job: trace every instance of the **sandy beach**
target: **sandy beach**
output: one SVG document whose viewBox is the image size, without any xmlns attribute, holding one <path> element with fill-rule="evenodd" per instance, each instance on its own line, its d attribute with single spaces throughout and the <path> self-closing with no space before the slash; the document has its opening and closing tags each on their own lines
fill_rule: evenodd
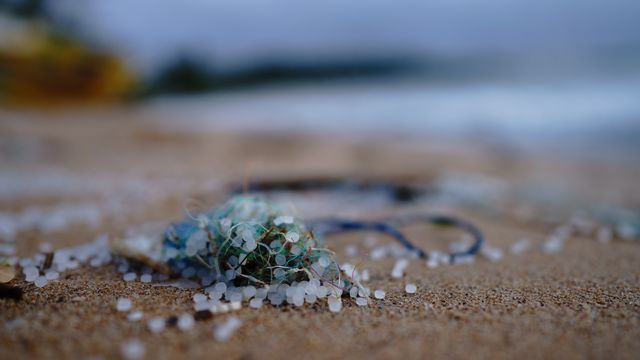
<svg viewBox="0 0 640 360">
<path fill-rule="evenodd" d="M 187 332 L 171 327 L 156 335 L 147 329 L 147 319 L 153 316 L 169 317 L 192 311 L 195 289 L 182 289 L 124 280 L 114 265 L 95 267 L 82 265 L 39 289 L 20 275 L 9 283 L 23 289 L 23 300 L 0 299 L 0 359 L 116 359 L 122 357 L 121 344 L 135 337 L 145 346 L 144 358 L 167 359 L 187 358 L 278 359 L 295 356 L 309 358 L 504 359 L 523 358 L 546 359 L 600 358 L 635 359 L 640 351 L 640 243 L 616 239 L 606 243 L 587 236 L 572 236 L 556 254 L 540 250 L 554 226 L 517 219 L 517 215 L 447 206 L 436 208 L 474 221 L 484 233 L 489 246 L 504 250 L 504 257 L 496 263 L 479 256 L 474 263 L 428 268 L 423 260 L 411 260 L 404 279 L 391 279 L 392 259 L 371 260 L 372 247 L 393 241 L 379 234 L 357 233 L 332 237 L 327 240 L 339 259 L 370 270 L 369 287 L 386 290 L 386 297 L 362 308 L 347 300 L 341 313 L 330 313 L 324 300 L 313 305 L 249 308 L 199 321 Z M 25 227 L 15 235 L 17 256 L 32 256 L 44 242 L 56 249 L 88 243 L 103 233 L 116 240 L 132 227 L 147 224 L 167 224 L 183 217 L 184 202 L 190 198 L 210 207 L 228 198 L 230 185 L 249 180 L 319 177 L 397 180 L 425 184 L 445 174 L 472 174 L 492 177 L 511 185 L 545 181 L 563 185 L 586 202 L 614 201 L 634 209 L 640 202 L 637 186 L 640 168 L 616 161 L 598 162 L 506 151 L 492 144 L 405 137 L 281 134 L 210 128 L 205 131 L 178 131 L 158 126 L 158 114 L 134 108 L 29 114 L 3 113 L 0 125 L 2 182 L 0 209 L 5 214 L 83 204 L 98 213 L 86 222 L 87 210 L 79 211 L 81 221 L 43 229 Z M 407 235 L 422 248 L 445 250 L 454 232 L 443 232 L 428 226 L 407 227 Z M 368 219 L 399 210 L 396 206 L 371 206 L 355 203 L 343 213 Z M 212 331 L 230 316 L 237 316 L 243 323 L 227 343 L 216 341 Z M 130 321 L 115 308 L 118 297 L 131 297 L 134 308 L 144 313 L 142 321 Z M 518 255 L 508 249 L 523 237 L 530 240 L 530 249 Z M 407 282 L 418 285 L 415 295 L 404 292 Z M 309 206 L 292 204 L 302 212 Z M 558 225 L 570 219 L 557 218 Z"/>
</svg>

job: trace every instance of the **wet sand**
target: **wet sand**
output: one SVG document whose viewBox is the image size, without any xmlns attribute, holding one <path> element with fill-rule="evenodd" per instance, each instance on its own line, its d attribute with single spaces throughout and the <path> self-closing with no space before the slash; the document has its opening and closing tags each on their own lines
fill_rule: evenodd
<svg viewBox="0 0 640 360">
<path fill-rule="evenodd" d="M 391 280 L 392 259 L 370 261 L 364 233 L 329 238 L 329 246 L 337 251 L 339 259 L 371 270 L 370 288 L 386 290 L 387 297 L 362 308 L 347 300 L 341 314 L 330 313 L 324 302 L 299 308 L 263 306 L 260 310 L 245 308 L 235 313 L 244 323 L 227 344 L 216 341 L 211 330 L 231 315 L 225 314 L 197 323 L 190 333 L 171 328 L 154 335 L 146 329 L 146 320 L 155 315 L 169 316 L 192 311 L 192 291 L 135 282 L 125 283 L 113 265 L 99 268 L 84 267 L 67 272 L 41 290 L 19 278 L 11 282 L 25 290 L 22 301 L 0 300 L 0 358 L 119 358 L 121 342 L 134 337 L 145 343 L 146 358 L 280 358 L 296 356 L 311 358 L 636 358 L 640 348 L 640 245 L 619 240 L 604 245 L 591 238 L 571 238 L 559 254 L 546 254 L 539 249 L 550 229 L 476 212 L 464 212 L 485 231 L 489 245 L 504 248 L 524 237 L 531 239 L 533 248 L 519 256 L 506 252 L 503 260 L 494 264 L 480 257 L 474 264 L 429 268 L 421 261 L 412 261 L 403 280 Z M 149 114 L 124 111 L 88 115 L 79 113 L 48 116 L 13 117 L 0 125 L 0 135 L 15 144 L 1 156 L 2 168 L 25 175 L 57 167 L 89 179 L 110 177 L 117 181 L 133 174 L 153 182 L 186 179 L 200 185 L 160 186 L 161 192 L 145 198 L 139 210 L 121 219 L 108 219 L 97 227 L 75 226 L 44 235 L 32 230 L 18 235 L 18 254 L 34 254 L 40 242 L 50 242 L 56 248 L 84 243 L 104 232 L 116 236 L 132 225 L 153 222 L 167 222 L 180 218 L 183 201 L 190 197 L 211 205 L 227 197 L 227 184 L 249 178 L 312 176 L 411 178 L 425 181 L 442 172 L 461 171 L 497 176 L 511 182 L 554 177 L 592 199 L 611 198 L 638 205 L 637 182 L 639 169 L 614 163 L 604 164 L 531 157 L 487 145 L 465 146 L 432 140 L 293 136 L 286 134 L 231 133 L 220 131 L 178 133 L 149 128 Z M 68 195 L 47 194 L 0 199 L 3 212 L 70 201 Z M 442 233 L 420 226 L 408 229 L 408 235 L 426 249 L 443 246 Z M 116 299 L 123 296 L 133 298 L 134 308 L 145 312 L 143 321 L 131 322 L 115 310 Z M 354 258 L 345 256 L 344 246 L 355 243 L 360 253 Z M 410 281 L 418 286 L 417 294 L 405 294 L 404 285 Z M 91 199 L 91 194 L 81 194 L 73 201 Z M 379 244 L 392 241 L 376 234 Z"/>
</svg>

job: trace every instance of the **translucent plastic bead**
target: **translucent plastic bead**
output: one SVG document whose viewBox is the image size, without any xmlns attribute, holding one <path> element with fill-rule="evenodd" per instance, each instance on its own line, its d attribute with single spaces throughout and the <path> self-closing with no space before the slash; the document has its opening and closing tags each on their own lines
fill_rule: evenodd
<svg viewBox="0 0 640 360">
<path fill-rule="evenodd" d="M 413 284 L 410 283 L 405 286 L 405 291 L 410 294 L 412 294 L 416 292 L 417 290 L 417 286 L 414 284 Z"/>
<path fill-rule="evenodd" d="M 341 311 L 342 306 L 342 302 L 341 299 L 334 296 L 329 296 L 328 300 L 329 310 L 336 313 Z"/>
</svg>

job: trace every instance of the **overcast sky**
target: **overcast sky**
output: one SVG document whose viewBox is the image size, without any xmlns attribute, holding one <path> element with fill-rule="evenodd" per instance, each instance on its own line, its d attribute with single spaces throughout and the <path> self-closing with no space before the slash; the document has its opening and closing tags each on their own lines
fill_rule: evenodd
<svg viewBox="0 0 640 360">
<path fill-rule="evenodd" d="M 222 65 L 249 62 L 268 56 L 323 56 L 398 52 L 411 53 L 450 53 L 560 51 L 607 46 L 635 46 L 640 44 L 640 1 L 636 0 L 412 0 L 330 0 L 316 1 L 284 0 L 180 0 L 59 0 L 67 4 L 66 11 L 103 40 L 118 46 L 140 64 L 158 63 L 179 51 L 190 51 L 213 57 Z"/>
</svg>

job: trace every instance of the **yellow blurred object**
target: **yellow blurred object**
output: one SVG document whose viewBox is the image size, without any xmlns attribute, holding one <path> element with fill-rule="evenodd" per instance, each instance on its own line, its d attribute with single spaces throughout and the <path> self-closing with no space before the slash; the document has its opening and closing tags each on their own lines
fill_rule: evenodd
<svg viewBox="0 0 640 360">
<path fill-rule="evenodd" d="M 8 45 L 0 46 L 0 102 L 10 105 L 20 106 L 31 105 L 65 105 L 77 103 L 101 103 L 118 101 L 131 94 L 135 81 L 120 59 L 111 55 L 97 52 L 77 41 L 67 37 L 50 33 L 43 25 L 23 27 L 18 41 L 13 41 Z"/>
</svg>

